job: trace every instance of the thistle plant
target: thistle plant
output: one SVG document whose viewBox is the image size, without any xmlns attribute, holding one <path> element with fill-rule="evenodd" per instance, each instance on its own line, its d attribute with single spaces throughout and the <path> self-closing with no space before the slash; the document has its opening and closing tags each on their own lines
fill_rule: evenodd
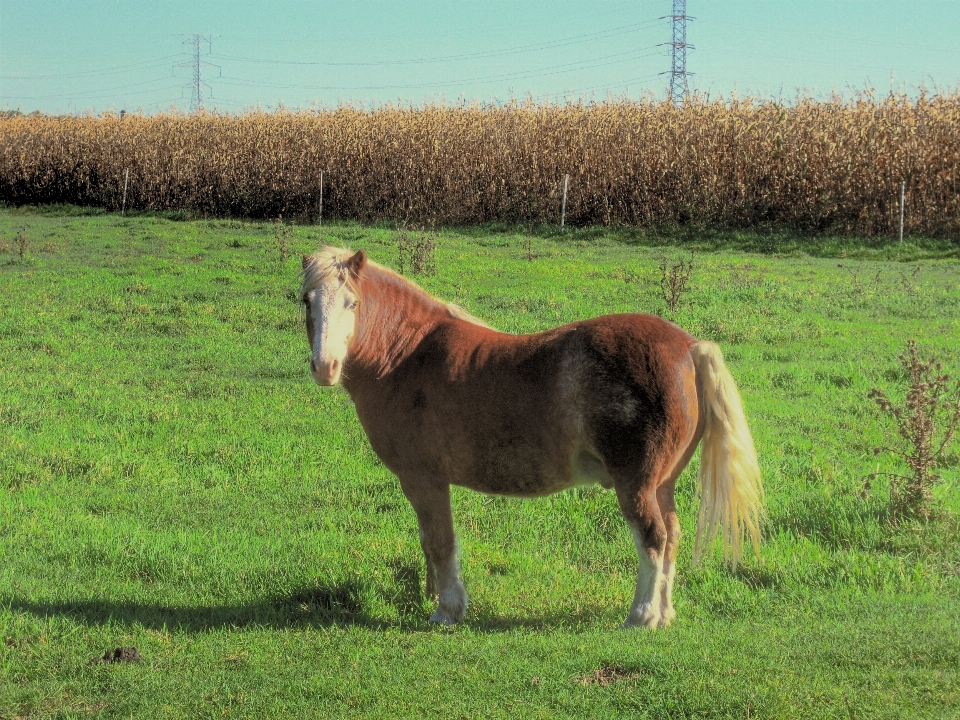
<svg viewBox="0 0 960 720">
<path fill-rule="evenodd" d="M 910 340 L 907 352 L 897 356 L 909 379 L 909 386 L 903 405 L 897 405 L 882 390 L 874 388 L 867 395 L 877 403 L 882 412 L 892 418 L 896 427 L 896 441 L 893 446 L 875 447 L 875 454 L 890 453 L 901 459 L 909 467 L 910 475 L 884 473 L 891 477 L 891 508 L 896 518 L 928 518 L 932 510 L 932 489 L 942 478 L 934 471 L 942 461 L 944 453 L 952 440 L 960 418 L 960 384 L 950 384 L 950 376 L 942 371 L 942 364 L 933 357 L 925 361 L 921 358 L 915 341 Z"/>
</svg>

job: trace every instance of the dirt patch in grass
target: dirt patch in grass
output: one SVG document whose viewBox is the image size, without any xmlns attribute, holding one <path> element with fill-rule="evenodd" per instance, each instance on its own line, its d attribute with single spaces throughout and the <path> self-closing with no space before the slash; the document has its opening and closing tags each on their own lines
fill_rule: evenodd
<svg viewBox="0 0 960 720">
<path fill-rule="evenodd" d="M 136 647 L 118 647 L 113 651 L 106 651 L 102 657 L 95 658 L 93 662 L 131 663 L 136 662 L 141 662 L 143 659 Z"/>
<path fill-rule="evenodd" d="M 618 665 L 610 665 L 597 668 L 591 673 L 578 676 L 578 682 L 585 686 L 595 685 L 605 687 L 617 682 L 626 681 L 631 681 L 639 679 L 640 673 L 636 671 L 624 668 Z"/>
</svg>

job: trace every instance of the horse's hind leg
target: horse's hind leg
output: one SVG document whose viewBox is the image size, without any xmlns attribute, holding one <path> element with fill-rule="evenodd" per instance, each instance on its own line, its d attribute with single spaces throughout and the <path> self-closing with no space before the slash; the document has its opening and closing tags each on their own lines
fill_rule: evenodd
<svg viewBox="0 0 960 720">
<path fill-rule="evenodd" d="M 690 436 L 680 435 L 672 450 L 665 453 L 654 472 L 617 473 L 615 478 L 618 498 L 624 516 L 632 531 L 639 558 L 638 579 L 633 604 L 624 626 L 642 626 L 651 629 L 668 625 L 675 616 L 672 599 L 680 532 L 674 497 L 675 483 L 692 456 L 699 441 L 699 434 L 692 426 Z"/>
<path fill-rule="evenodd" d="M 655 487 L 637 488 L 635 484 L 617 482 L 617 494 L 622 512 L 632 532 L 639 559 L 638 575 L 633 602 L 623 627 L 640 626 L 653 630 L 660 625 L 662 592 L 665 579 L 664 572 L 664 560 L 667 541 L 667 529 L 661 514 L 657 500 Z"/>
<path fill-rule="evenodd" d="M 427 568 L 427 595 L 439 595 L 439 606 L 429 620 L 435 622 L 450 625 L 458 623 L 463 619 L 468 603 L 467 595 L 459 575 L 459 562 L 457 556 L 457 539 L 454 531 L 450 501 L 449 485 L 426 482 L 405 482 L 401 480 L 402 489 L 416 512 L 419 525 L 421 546 L 424 552 Z"/>
<path fill-rule="evenodd" d="M 675 616 L 675 612 L 672 602 L 672 593 L 676 572 L 676 562 L 681 531 L 676 511 L 674 495 L 675 483 L 675 478 L 660 486 L 657 491 L 657 501 L 667 534 L 663 560 L 663 569 L 664 578 L 661 588 L 659 628 L 667 626 Z"/>
<path fill-rule="evenodd" d="M 663 519 L 667 535 L 663 563 L 664 581 L 661 590 L 661 614 L 659 626 L 666 627 L 675 616 L 672 600 L 672 593 L 676 571 L 676 561 L 681 531 L 675 504 L 675 488 L 677 480 L 690 461 L 701 439 L 702 431 L 698 420 L 698 425 L 682 453 L 672 467 L 665 481 L 658 486 L 656 493 L 658 506 Z"/>
</svg>

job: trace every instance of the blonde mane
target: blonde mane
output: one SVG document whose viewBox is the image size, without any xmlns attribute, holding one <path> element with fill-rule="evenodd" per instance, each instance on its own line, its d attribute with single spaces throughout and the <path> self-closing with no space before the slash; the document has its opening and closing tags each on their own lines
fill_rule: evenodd
<svg viewBox="0 0 960 720">
<path fill-rule="evenodd" d="M 335 277 L 344 282 L 350 283 L 355 291 L 360 292 L 353 284 L 353 278 L 347 270 L 347 261 L 356 253 L 349 249 L 327 246 L 309 256 L 314 261 L 306 263 L 302 273 L 301 294 L 318 287 Z M 454 303 L 448 303 L 432 296 L 415 283 L 387 267 L 368 259 L 368 265 L 384 275 L 394 279 L 415 293 L 425 296 L 445 307 L 452 317 L 489 329 L 493 328 Z"/>
<path fill-rule="evenodd" d="M 350 250 L 326 246 L 310 255 L 312 262 L 305 263 L 302 272 L 301 294 L 319 287 L 335 277 L 345 282 L 350 278 L 346 268 L 346 262 L 353 254 Z"/>
</svg>

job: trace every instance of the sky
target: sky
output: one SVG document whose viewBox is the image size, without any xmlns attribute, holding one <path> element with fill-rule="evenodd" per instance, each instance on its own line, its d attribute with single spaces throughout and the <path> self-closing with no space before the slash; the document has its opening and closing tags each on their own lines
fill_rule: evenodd
<svg viewBox="0 0 960 720">
<path fill-rule="evenodd" d="M 232 113 L 250 109 L 329 107 L 342 102 L 371 107 L 383 104 L 474 101 L 496 103 L 530 96 L 539 102 L 583 98 L 664 96 L 669 79 L 672 0 L 0 0 L 0 109 L 54 113 L 190 110 L 193 52 L 191 35 L 203 34 L 201 75 L 205 108 Z M 873 87 L 877 92 L 960 87 L 960 0 L 687 0 L 687 14 L 694 17 L 687 27 L 689 87 L 713 95 L 739 94 L 790 99 L 800 92 L 818 97 Z"/>
</svg>

